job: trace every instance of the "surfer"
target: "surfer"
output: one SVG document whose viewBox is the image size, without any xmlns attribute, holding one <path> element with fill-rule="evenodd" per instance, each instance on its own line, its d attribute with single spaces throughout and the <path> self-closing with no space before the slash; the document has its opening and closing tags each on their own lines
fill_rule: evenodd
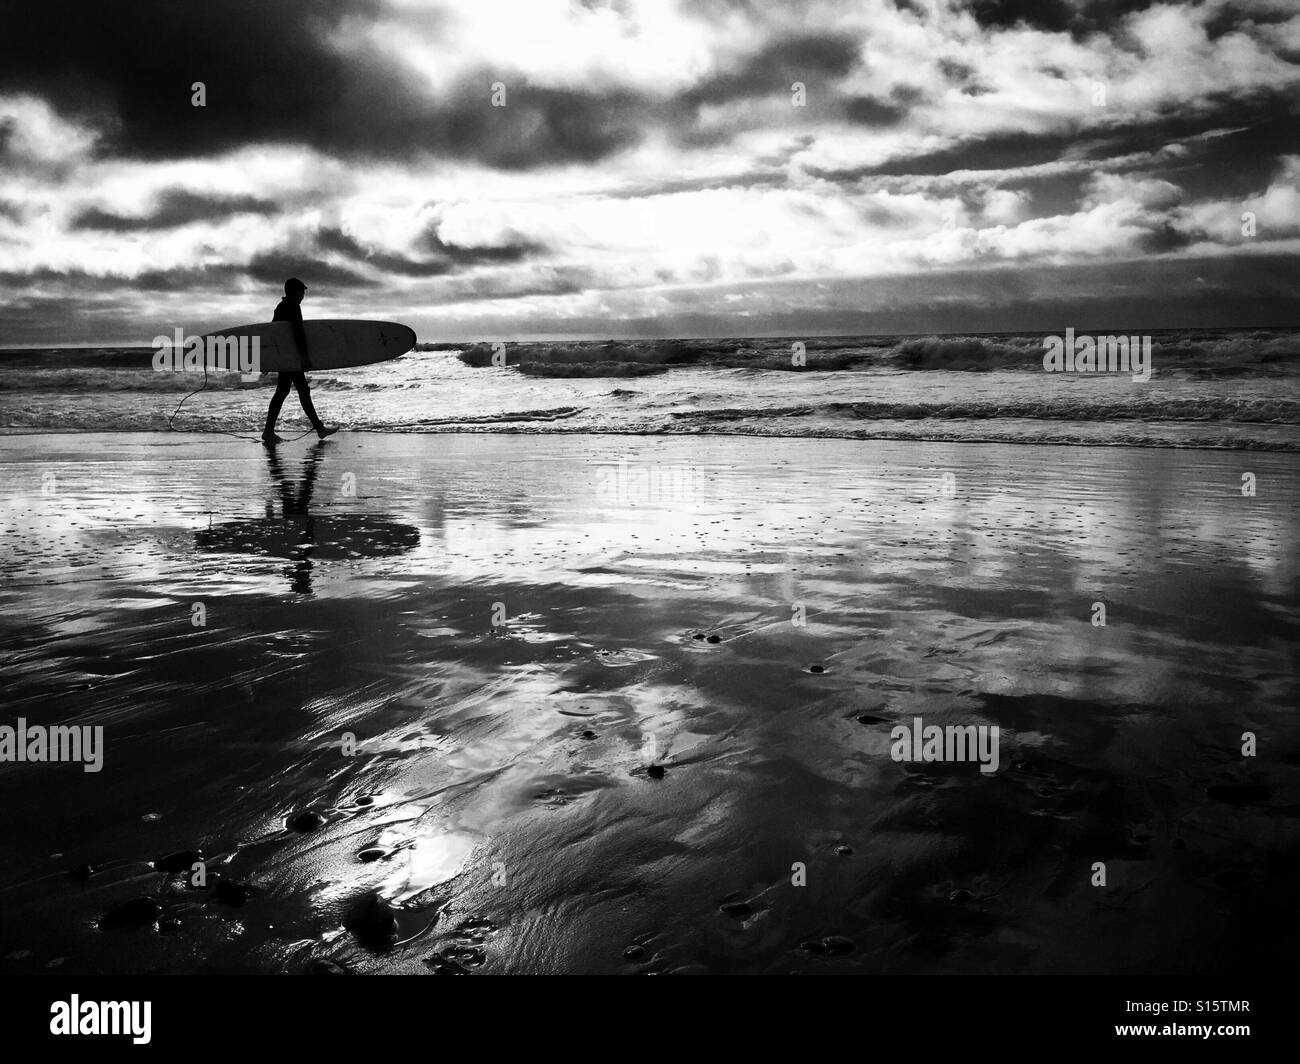
<svg viewBox="0 0 1300 1064">
<path fill-rule="evenodd" d="M 301 309 L 306 287 L 300 279 L 290 277 L 285 283 L 285 295 L 275 309 L 272 321 L 290 321 L 296 342 L 302 354 L 302 371 L 279 371 L 276 388 L 271 400 L 262 437 L 263 443 L 271 446 L 283 441 L 275 432 L 275 425 L 285 399 L 291 387 L 296 389 L 302 407 L 318 436 L 322 440 L 338 431 L 336 428 L 326 427 L 317 414 L 311 399 L 309 385 L 304 371 L 312 368 L 309 354 Z"/>
</svg>

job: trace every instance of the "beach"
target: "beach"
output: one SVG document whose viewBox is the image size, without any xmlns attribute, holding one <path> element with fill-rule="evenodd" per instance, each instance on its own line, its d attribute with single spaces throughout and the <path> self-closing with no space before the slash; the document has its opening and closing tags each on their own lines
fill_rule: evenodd
<svg viewBox="0 0 1300 1064">
<path fill-rule="evenodd" d="M 102 765 L 1 762 L 0 970 L 84 972 L 1230 972 L 1289 960 L 1295 940 L 1300 751 L 1296 731 L 1300 462 L 1292 452 L 770 436 L 350 432 L 267 451 L 210 432 L 11 433 L 0 437 L 5 725 L 103 727 Z M 895 760 L 890 731 L 915 722 L 999 728 L 999 767 Z"/>
</svg>

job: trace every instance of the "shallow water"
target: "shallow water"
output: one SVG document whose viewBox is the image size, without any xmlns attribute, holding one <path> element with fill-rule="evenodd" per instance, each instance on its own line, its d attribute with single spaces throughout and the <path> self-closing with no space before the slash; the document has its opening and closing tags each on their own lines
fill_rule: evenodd
<svg viewBox="0 0 1300 1064">
<path fill-rule="evenodd" d="M 325 420 L 348 429 L 391 432 L 702 434 L 1184 447 L 1300 451 L 1300 333 L 1280 330 L 1166 331 L 1158 335 L 1150 380 L 1136 380 L 1128 373 L 1075 374 L 1042 372 L 1042 336 L 1025 334 L 994 338 L 810 338 L 805 369 L 792 370 L 789 340 L 652 341 L 615 345 L 622 362 L 609 362 L 608 344 L 506 345 L 506 359 L 553 358 L 560 361 L 523 367 L 577 374 L 558 378 L 527 375 L 511 360 L 507 368 L 467 366 L 452 350 L 415 352 L 381 365 L 311 374 L 315 401 Z M 0 352 L 0 431 L 140 431 L 172 427 L 193 432 L 259 433 L 274 378 L 243 382 L 237 374 L 170 373 L 151 372 L 148 353 Z M 927 368 L 906 369 L 904 351 L 917 344 L 943 352 L 976 348 L 987 360 L 946 355 Z M 288 434 L 309 429 L 293 396 L 280 422 Z M 664 366 L 662 362 L 683 352 L 698 361 Z M 655 371 L 651 376 L 618 376 L 629 371 Z"/>
<path fill-rule="evenodd" d="M 6 653 L 3 722 L 80 723 L 106 728 L 103 772 L 68 765 L 0 764 L 3 971 L 301 971 L 324 959 L 361 971 L 1225 971 L 1289 957 L 1296 941 L 1298 533 L 1300 467 L 1290 454 L 788 439 L 343 435 L 320 447 L 283 447 L 277 464 L 252 445 L 197 434 L 10 436 L 4 439 L 0 621 Z M 1000 769 L 893 761 L 889 729 L 915 719 L 1000 727 Z M 187 849 L 252 896 L 194 888 L 148 862 Z M 103 930 L 95 924 L 116 905 L 142 895 L 157 902 L 159 923 Z M 1240 757 L 1242 732 L 1258 735 L 1258 757 Z M 1255 474 L 1256 495 L 1241 495 L 1242 472 Z"/>
</svg>

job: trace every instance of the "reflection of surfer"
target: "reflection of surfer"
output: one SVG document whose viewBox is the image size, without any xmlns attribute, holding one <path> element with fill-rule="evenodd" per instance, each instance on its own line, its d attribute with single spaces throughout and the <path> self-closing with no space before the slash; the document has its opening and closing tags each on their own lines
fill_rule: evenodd
<svg viewBox="0 0 1300 1064">
<path fill-rule="evenodd" d="M 313 489 L 324 451 L 318 443 L 308 454 L 301 483 L 296 486 L 286 475 L 276 450 L 272 447 L 268 452 L 268 461 L 272 477 L 280 494 L 283 518 L 286 524 L 292 523 L 298 529 L 297 544 L 292 554 L 293 564 L 288 571 L 292 591 L 301 594 L 312 594 L 311 578 L 312 566 L 311 556 L 314 546 L 314 523 L 310 510 Z"/>
<path fill-rule="evenodd" d="M 290 323 L 297 344 L 302 355 L 302 370 L 290 372 L 279 371 L 276 388 L 271 400 L 262 437 L 264 443 L 271 447 L 283 440 L 275 434 L 275 425 L 285 399 L 291 387 L 296 388 L 300 403 L 321 440 L 336 432 L 336 428 L 326 427 L 318 416 L 311 399 L 309 385 L 304 371 L 312 368 L 300 306 L 306 291 L 305 283 L 296 278 L 289 278 L 285 283 L 285 295 L 274 311 L 273 321 L 286 321 Z"/>
</svg>

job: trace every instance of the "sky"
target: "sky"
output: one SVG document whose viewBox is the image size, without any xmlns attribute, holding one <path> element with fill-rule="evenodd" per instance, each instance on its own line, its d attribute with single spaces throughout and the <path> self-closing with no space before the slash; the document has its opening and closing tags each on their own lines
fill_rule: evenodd
<svg viewBox="0 0 1300 1064">
<path fill-rule="evenodd" d="M 288 276 L 307 282 L 306 317 L 384 318 L 409 323 L 423 341 L 847 334 L 1282 325 L 1300 324 L 1300 6 L 1293 0 L 1224 0 L 1176 4 L 1121 0 L 341 0 L 44 0 L 7 7 L 0 42 L 0 346 L 148 342 L 153 336 L 268 320 Z"/>
</svg>

